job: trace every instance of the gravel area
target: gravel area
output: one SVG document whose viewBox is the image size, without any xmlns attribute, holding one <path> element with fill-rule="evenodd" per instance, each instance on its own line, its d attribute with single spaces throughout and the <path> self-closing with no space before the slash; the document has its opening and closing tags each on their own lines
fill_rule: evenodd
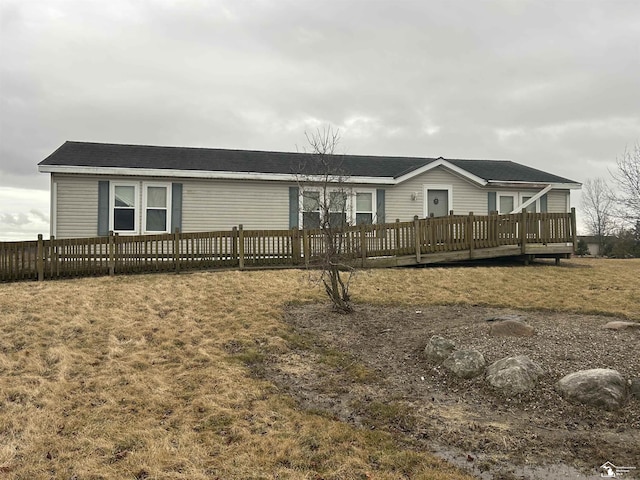
<svg viewBox="0 0 640 480">
<path fill-rule="evenodd" d="M 640 399 L 631 396 L 621 409 L 609 412 L 593 407 L 569 403 L 558 394 L 553 385 L 563 376 L 582 369 L 609 368 L 617 370 L 628 380 L 640 378 L 640 329 L 608 330 L 601 327 L 616 318 L 551 312 L 508 310 L 478 307 L 456 306 L 399 308 L 357 305 L 354 315 L 335 314 L 325 305 L 292 306 L 285 315 L 298 341 L 289 341 L 291 348 L 287 353 L 268 356 L 263 374 L 298 399 L 302 407 L 328 412 L 338 418 L 364 428 L 382 428 L 393 432 L 415 447 L 432 451 L 484 478 L 600 478 L 599 466 L 607 461 L 624 466 L 636 466 L 638 470 L 625 474 L 625 478 L 640 478 Z M 471 379 L 459 379 L 425 358 L 423 350 L 431 335 L 440 335 L 455 342 L 458 349 L 478 349 L 489 364 L 507 356 L 526 355 L 545 370 L 536 389 L 525 394 L 505 395 L 489 386 L 482 376 Z M 493 337 L 489 332 L 492 317 L 517 316 L 536 330 L 531 337 Z"/>
</svg>

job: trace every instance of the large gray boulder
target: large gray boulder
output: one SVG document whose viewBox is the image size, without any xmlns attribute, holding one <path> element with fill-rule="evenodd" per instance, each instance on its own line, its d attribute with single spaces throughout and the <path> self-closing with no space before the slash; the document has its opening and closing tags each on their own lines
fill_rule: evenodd
<svg viewBox="0 0 640 480">
<path fill-rule="evenodd" d="M 528 391 L 534 388 L 537 383 L 538 378 L 543 374 L 542 368 L 526 356 L 522 355 L 518 356 L 504 358 L 495 362 L 488 367 L 486 373 L 486 379 L 489 384 L 498 389 L 513 393 L 520 393 Z"/>
<path fill-rule="evenodd" d="M 445 368 L 457 376 L 463 378 L 472 378 L 479 375 L 483 372 L 486 363 L 482 354 L 476 350 L 459 350 L 454 352 L 444 360 L 443 365 Z"/>
<path fill-rule="evenodd" d="M 609 369 L 593 369 L 575 372 L 565 376 L 557 382 L 556 386 L 559 392 L 566 398 L 571 401 L 605 408 L 611 410 L 618 408 L 623 404 L 626 394 L 626 384 L 625 380 L 620 373 L 615 370 Z"/>
<path fill-rule="evenodd" d="M 454 352 L 456 348 L 453 342 L 440 336 L 433 335 L 424 349 L 425 356 L 430 360 L 434 362 L 440 363 L 447 358 L 450 354 Z"/>
</svg>

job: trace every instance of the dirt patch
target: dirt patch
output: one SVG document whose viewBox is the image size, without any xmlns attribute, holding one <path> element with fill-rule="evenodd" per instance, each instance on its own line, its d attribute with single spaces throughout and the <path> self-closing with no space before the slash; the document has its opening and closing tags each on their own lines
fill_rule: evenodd
<svg viewBox="0 0 640 480">
<path fill-rule="evenodd" d="M 363 428 L 381 428 L 394 432 L 418 448 L 432 451 L 484 478 L 548 478 L 569 475 L 573 478 L 599 478 L 599 466 L 608 460 L 618 466 L 640 466 L 640 400 L 632 398 L 619 410 L 613 412 L 565 402 L 553 386 L 563 375 L 583 369 L 613 368 L 628 379 L 640 377 L 640 331 L 636 329 L 615 331 L 601 328 L 613 318 L 607 317 L 458 306 L 400 308 L 359 305 L 353 315 L 334 314 L 326 305 L 305 305 L 288 308 L 285 318 L 292 328 L 286 339 L 291 347 L 287 353 L 267 356 L 262 373 L 299 400 L 303 408 L 324 412 Z M 426 360 L 423 350 L 431 335 L 440 335 L 455 342 L 457 347 L 478 349 L 489 364 L 506 356 L 526 355 L 541 366 L 545 373 L 534 391 L 523 394 L 505 395 L 491 388 L 482 377 L 466 380 L 455 378 L 441 367 Z M 490 319 L 504 316 L 520 317 L 536 330 L 532 337 L 490 336 Z M 625 478 L 640 478 L 637 471 L 625 474 Z"/>
</svg>

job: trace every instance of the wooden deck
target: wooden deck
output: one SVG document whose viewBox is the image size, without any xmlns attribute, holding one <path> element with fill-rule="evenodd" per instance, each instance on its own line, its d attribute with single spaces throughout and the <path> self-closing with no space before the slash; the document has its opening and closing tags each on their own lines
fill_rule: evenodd
<svg viewBox="0 0 640 480">
<path fill-rule="evenodd" d="M 317 265 L 324 249 L 324 239 L 321 230 L 245 230 L 240 226 L 229 231 L 130 236 L 111 235 L 104 237 L 61 239 L 54 238 L 23 242 L 0 242 L 0 282 L 153 272 L 174 272 L 222 268 L 250 269 L 255 268 L 312 268 Z M 560 259 L 569 257 L 576 247 L 576 227 L 575 208 L 569 213 L 522 213 L 513 215 L 463 216 L 457 215 L 383 224 L 350 226 L 340 232 L 342 262 L 366 268 L 379 268 L 430 264 L 518 256 L 527 261 L 540 257 Z"/>
</svg>

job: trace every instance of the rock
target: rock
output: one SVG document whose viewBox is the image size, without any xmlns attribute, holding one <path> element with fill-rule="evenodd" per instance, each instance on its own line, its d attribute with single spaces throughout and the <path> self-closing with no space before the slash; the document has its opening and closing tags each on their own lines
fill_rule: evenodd
<svg viewBox="0 0 640 480">
<path fill-rule="evenodd" d="M 626 384 L 624 379 L 620 373 L 615 370 L 609 369 L 593 369 L 575 372 L 565 376 L 557 382 L 556 386 L 559 392 L 566 398 L 571 401 L 590 405 L 603 407 L 610 410 L 616 409 L 621 406 L 625 399 L 626 391 Z"/>
<path fill-rule="evenodd" d="M 505 336 L 526 337 L 533 336 L 535 332 L 534 328 L 519 320 L 503 320 L 501 321 L 497 321 L 491 324 L 489 333 L 493 336 Z"/>
<path fill-rule="evenodd" d="M 440 363 L 456 350 L 456 348 L 453 342 L 435 334 L 429 341 L 424 350 L 424 354 L 429 360 Z"/>
<path fill-rule="evenodd" d="M 634 397 L 639 400 L 640 400 L 640 377 L 632 378 L 629 382 L 629 389 L 630 395 Z"/>
<path fill-rule="evenodd" d="M 640 323 L 624 321 L 611 321 L 601 327 L 604 329 L 618 330 L 629 329 L 634 329 L 632 328 L 640 329 Z"/>
<path fill-rule="evenodd" d="M 516 393 L 520 393 L 528 391 L 534 388 L 538 379 L 543 373 L 542 368 L 531 360 L 526 356 L 520 356 L 504 358 L 495 362 L 488 367 L 486 373 L 486 379 L 489 384 L 496 388 L 510 392 Z"/>
<path fill-rule="evenodd" d="M 459 377 L 466 378 L 471 378 L 479 375 L 484 369 L 486 363 L 482 354 L 476 350 L 459 350 L 454 352 L 445 359 L 443 363 L 444 367 Z"/>
</svg>

